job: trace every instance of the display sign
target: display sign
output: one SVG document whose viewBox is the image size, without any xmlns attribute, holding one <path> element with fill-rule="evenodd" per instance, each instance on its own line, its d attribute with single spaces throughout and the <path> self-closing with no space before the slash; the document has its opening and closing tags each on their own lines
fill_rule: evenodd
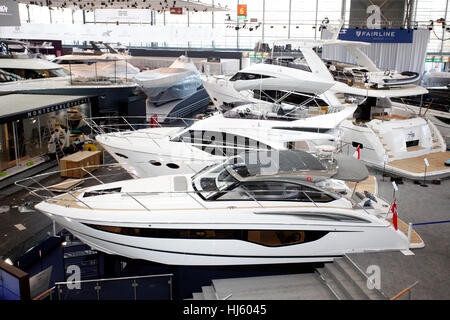
<svg viewBox="0 0 450 320">
<path fill-rule="evenodd" d="M 442 62 L 446 62 L 448 61 L 444 61 L 444 60 L 442 56 L 426 56 L 426 57 L 425 61 L 428 62 L 436 62 L 440 63 Z M 445 59 L 447 60 L 449 59 Z"/>
<path fill-rule="evenodd" d="M 23 115 L 23 117 L 27 117 L 28 118 L 52 112 L 69 108 L 77 106 L 89 102 L 89 98 L 81 98 L 79 99 L 54 105 L 34 110 L 30 111 Z"/>
<path fill-rule="evenodd" d="M 245 4 L 240 4 L 242 5 L 238 5 L 237 11 L 237 15 L 239 19 L 246 19 L 247 17 L 247 5 Z"/>
<path fill-rule="evenodd" d="M 375 43 L 413 43 L 413 30 L 399 29 L 368 29 L 344 28 L 340 30 L 339 39 L 343 40 L 354 41 L 368 42 Z"/>
<path fill-rule="evenodd" d="M 18 4 L 16 1 L 12 0 L 0 0 L 0 26 L 21 26 L 20 21 Z"/>
<path fill-rule="evenodd" d="M 120 22 L 124 23 L 129 22 L 133 22 L 137 23 L 144 22 L 149 22 L 149 18 L 151 10 L 145 9 L 119 9 L 121 10 L 115 9 L 95 9 L 95 18 L 96 22 Z"/>
<path fill-rule="evenodd" d="M 353 28 L 357 27 L 361 28 L 378 29 L 383 27 L 398 28 L 403 25 L 403 17 L 405 16 L 406 0 L 397 0 L 393 1 L 379 0 L 350 0 L 349 21 L 349 27 Z"/>
<path fill-rule="evenodd" d="M 173 7 L 171 8 L 170 9 L 170 14 L 182 15 L 183 13 L 183 8 L 181 7 Z"/>
</svg>

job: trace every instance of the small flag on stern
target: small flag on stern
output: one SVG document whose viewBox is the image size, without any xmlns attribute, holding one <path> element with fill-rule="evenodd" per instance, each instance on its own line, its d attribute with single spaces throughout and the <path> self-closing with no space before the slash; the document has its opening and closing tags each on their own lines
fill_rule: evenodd
<svg viewBox="0 0 450 320">
<path fill-rule="evenodd" d="M 393 225 L 396 231 L 397 229 L 398 231 L 398 225 L 397 220 L 398 214 L 396 200 L 395 198 L 394 201 L 392 205 L 391 210 L 393 214 Z"/>
</svg>

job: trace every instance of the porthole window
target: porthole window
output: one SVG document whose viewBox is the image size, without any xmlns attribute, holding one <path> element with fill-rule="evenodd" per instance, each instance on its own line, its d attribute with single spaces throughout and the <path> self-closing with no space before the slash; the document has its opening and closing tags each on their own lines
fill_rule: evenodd
<svg viewBox="0 0 450 320">
<path fill-rule="evenodd" d="M 150 160 L 149 163 L 155 166 L 161 166 L 161 162 L 154 160 Z"/>
<path fill-rule="evenodd" d="M 167 163 L 166 166 L 172 169 L 178 169 L 179 167 L 180 166 L 174 163 Z"/>
</svg>

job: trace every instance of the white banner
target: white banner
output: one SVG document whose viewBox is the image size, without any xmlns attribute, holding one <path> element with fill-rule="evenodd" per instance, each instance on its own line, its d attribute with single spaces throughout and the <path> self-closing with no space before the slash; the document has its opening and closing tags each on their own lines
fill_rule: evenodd
<svg viewBox="0 0 450 320">
<path fill-rule="evenodd" d="M 67 41 L 98 41 L 128 43 L 137 43 L 166 42 L 172 39 L 179 39 L 184 42 L 193 41 L 212 41 L 224 36 L 222 28 L 212 28 L 208 26 L 189 26 L 191 27 L 172 25 L 174 26 L 126 25 L 86 24 L 25 24 L 21 26 L 11 27 L 0 27 L 0 38 L 25 39 L 49 39 Z"/>
<path fill-rule="evenodd" d="M 96 9 L 95 12 L 95 22 L 122 22 L 149 23 L 151 19 L 151 10 L 139 9 Z"/>
</svg>

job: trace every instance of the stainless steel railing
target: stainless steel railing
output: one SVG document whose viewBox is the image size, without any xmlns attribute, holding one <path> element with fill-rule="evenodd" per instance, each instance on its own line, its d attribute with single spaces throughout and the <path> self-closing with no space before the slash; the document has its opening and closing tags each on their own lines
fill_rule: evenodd
<svg viewBox="0 0 450 320">
<path fill-rule="evenodd" d="M 55 298 L 54 296 L 56 292 L 56 300 L 63 300 L 72 293 L 78 297 L 83 294 L 81 299 L 85 300 L 93 292 L 89 292 L 89 290 L 94 290 L 96 300 L 102 300 L 101 293 L 107 290 L 107 283 L 119 283 L 121 293 L 117 294 L 123 299 L 123 296 L 132 297 L 132 300 L 136 300 L 143 299 L 148 300 L 149 296 L 141 296 L 144 294 L 139 294 L 139 286 L 144 284 L 144 282 L 150 282 L 155 279 L 162 279 L 167 278 L 168 299 L 173 300 L 173 276 L 173 273 L 163 274 L 110 278 L 86 280 L 77 280 L 61 282 L 56 282 L 53 287 L 33 298 L 33 300 L 42 300 L 48 298 L 53 301 Z M 108 298 L 112 295 L 109 291 Z"/>
</svg>

